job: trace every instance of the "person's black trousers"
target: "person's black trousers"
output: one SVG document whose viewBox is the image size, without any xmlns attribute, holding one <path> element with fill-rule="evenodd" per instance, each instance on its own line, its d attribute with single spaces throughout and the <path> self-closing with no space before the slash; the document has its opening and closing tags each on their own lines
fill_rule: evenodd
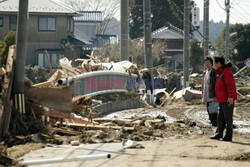
<svg viewBox="0 0 250 167">
<path fill-rule="evenodd" d="M 217 117 L 218 113 L 210 113 L 208 108 L 210 103 L 212 102 L 207 102 L 207 110 L 210 122 L 211 122 L 212 126 L 217 126 Z"/>
<path fill-rule="evenodd" d="M 224 102 L 226 103 L 219 103 L 219 107 L 220 107 L 218 115 L 218 120 L 216 133 L 217 131 L 218 135 L 222 137 L 223 135 L 224 130 L 226 127 L 226 133 L 225 138 L 229 138 L 232 139 L 233 135 L 233 116 L 234 104 L 232 105 L 228 103 Z"/>
</svg>

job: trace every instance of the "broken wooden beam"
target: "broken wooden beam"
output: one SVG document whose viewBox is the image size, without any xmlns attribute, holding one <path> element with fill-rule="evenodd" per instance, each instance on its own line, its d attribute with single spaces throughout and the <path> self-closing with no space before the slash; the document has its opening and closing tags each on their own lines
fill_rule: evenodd
<svg viewBox="0 0 250 167">
<path fill-rule="evenodd" d="M 189 101 L 193 99 L 201 99 L 202 97 L 202 92 L 197 90 L 194 90 L 189 87 L 184 89 L 183 89 L 174 93 L 174 95 L 173 95 L 176 100 L 183 98 L 186 100 L 184 101 Z"/>
<path fill-rule="evenodd" d="M 67 124 L 67 122 L 71 123 L 86 124 L 88 124 L 90 121 L 89 120 L 85 118 L 85 119 L 72 113 L 64 112 L 56 110 L 50 109 L 43 109 L 45 110 L 35 113 L 37 114 L 50 117 L 58 119 L 64 119 Z M 99 124 L 98 122 L 92 121 L 93 124 Z"/>
<path fill-rule="evenodd" d="M 121 121 L 126 123 L 130 123 L 134 120 L 130 119 L 127 119 L 123 118 L 125 119 L 119 118 L 97 118 L 93 119 L 93 120 L 100 123 L 106 122 Z"/>
<path fill-rule="evenodd" d="M 37 103 L 45 106 L 49 108 L 61 111 L 70 112 L 72 111 L 72 106 L 73 88 L 70 86 L 61 87 L 53 88 L 45 88 L 41 87 L 41 88 L 33 86 L 29 87 L 26 87 L 25 90 L 25 96 L 30 100 Z"/>
<path fill-rule="evenodd" d="M 52 73 L 52 65 L 50 60 L 50 56 L 47 50 L 45 50 L 45 55 L 48 65 L 50 72 L 51 75 Z"/>
<path fill-rule="evenodd" d="M 102 130 L 106 129 L 119 130 L 124 129 L 126 131 L 133 131 L 134 129 L 134 127 L 130 127 L 114 126 L 109 126 L 97 125 L 79 124 L 73 123 L 69 123 L 65 125 L 68 125 L 66 126 L 73 127 L 82 128 L 86 129 L 95 130 Z"/>
<path fill-rule="evenodd" d="M 15 47 L 14 45 L 9 47 L 9 51 L 7 60 L 6 65 L 6 73 L 4 79 L 4 81 L 2 87 L 2 94 L 3 104 L 3 108 L 4 109 L 0 110 L 0 136 L 8 133 L 11 115 L 12 107 L 12 102 L 11 98 L 12 86 L 14 74 L 14 69 L 15 51 Z"/>
<path fill-rule="evenodd" d="M 55 130 L 54 128 L 54 134 L 62 135 L 71 136 L 78 136 L 82 134 L 81 132 L 78 132 L 70 130 L 56 128 Z"/>
</svg>

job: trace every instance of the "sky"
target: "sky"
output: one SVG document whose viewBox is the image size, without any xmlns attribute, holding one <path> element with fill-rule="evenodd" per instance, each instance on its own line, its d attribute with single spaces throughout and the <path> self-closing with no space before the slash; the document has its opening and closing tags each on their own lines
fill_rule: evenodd
<svg viewBox="0 0 250 167">
<path fill-rule="evenodd" d="M 232 24 L 239 23 L 243 23 L 245 24 L 250 23 L 250 0 L 230 0 L 231 7 L 230 10 L 230 23 Z M 213 21 L 218 22 L 222 21 L 225 22 L 226 20 L 225 4 L 225 0 L 209 0 L 210 4 L 210 10 L 209 8 L 210 14 L 210 20 L 215 20 Z M 203 20 L 203 6 L 205 0 L 194 0 L 197 5 L 200 9 L 200 19 Z M 120 12 L 118 11 L 115 16 L 119 21 L 120 19 Z M 113 0 L 116 1 L 120 4 L 120 0 Z M 56 0 L 59 1 L 64 1 L 62 0 Z M 99 0 L 95 0 L 97 1 Z M 104 1 L 106 0 L 102 0 Z"/>
<path fill-rule="evenodd" d="M 250 5 L 250 0 L 230 0 L 231 7 L 230 10 L 230 23 L 232 24 L 239 23 L 243 23 L 245 24 L 250 23 L 250 9 L 249 11 Z M 213 21 L 218 22 L 222 21 L 225 22 L 226 18 L 225 7 L 225 0 L 210 0 L 210 10 L 209 8 L 210 16 L 210 20 L 215 20 Z M 203 19 L 203 8 L 204 0 L 194 0 L 197 5 L 200 9 L 200 17 L 202 21 Z"/>
</svg>

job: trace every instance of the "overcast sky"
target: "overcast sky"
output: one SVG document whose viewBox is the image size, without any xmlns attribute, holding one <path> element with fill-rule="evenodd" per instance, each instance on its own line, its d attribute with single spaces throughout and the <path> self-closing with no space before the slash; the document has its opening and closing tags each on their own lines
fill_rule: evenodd
<svg viewBox="0 0 250 167">
<path fill-rule="evenodd" d="M 231 12 L 230 19 L 230 23 L 250 23 L 250 0 L 230 0 L 231 6 Z M 216 22 L 222 21 L 225 22 L 226 18 L 225 10 L 221 9 L 224 8 L 225 8 L 224 2 L 226 1 L 224 0 L 210 0 L 210 20 L 214 20 Z M 200 17 L 203 21 L 203 8 L 204 0 L 194 0 L 199 8 L 200 8 Z"/>
</svg>

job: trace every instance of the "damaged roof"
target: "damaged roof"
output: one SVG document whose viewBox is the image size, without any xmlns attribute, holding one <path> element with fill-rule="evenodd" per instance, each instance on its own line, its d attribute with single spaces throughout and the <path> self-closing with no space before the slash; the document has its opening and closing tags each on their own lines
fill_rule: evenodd
<svg viewBox="0 0 250 167">
<path fill-rule="evenodd" d="M 32 13 L 38 13 L 57 14 L 77 14 L 77 12 L 69 7 L 59 2 L 57 2 L 53 0 L 29 0 L 29 12 Z M 0 3 L 0 12 L 9 13 L 16 13 L 18 12 L 19 4 L 19 0 L 7 0 Z"/>
</svg>

